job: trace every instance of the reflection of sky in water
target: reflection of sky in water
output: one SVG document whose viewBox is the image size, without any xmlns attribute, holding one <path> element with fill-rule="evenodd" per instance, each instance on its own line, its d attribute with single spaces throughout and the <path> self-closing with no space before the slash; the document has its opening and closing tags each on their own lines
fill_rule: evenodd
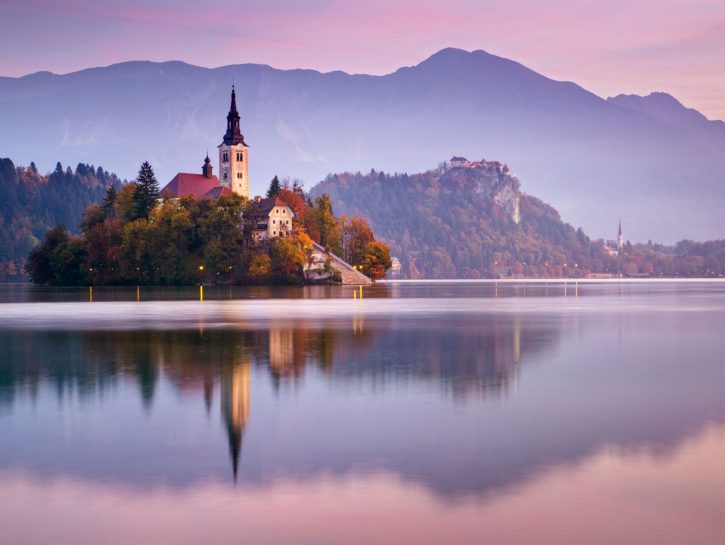
<svg viewBox="0 0 725 545">
<path fill-rule="evenodd" d="M 360 535 L 359 543 L 396 541 L 399 536 L 414 536 L 414 542 L 439 543 L 454 530 L 462 543 L 473 542 L 485 532 L 497 532 L 496 543 L 570 543 L 625 542 L 704 543 L 725 530 L 717 515 L 725 506 L 725 493 L 715 463 L 725 452 L 723 416 L 725 289 L 716 284 L 705 286 L 629 286 L 621 292 L 587 286 L 578 297 L 510 293 L 502 299 L 451 287 L 424 289 L 459 303 L 445 313 L 440 299 L 424 300 L 422 296 L 365 300 L 375 312 L 347 311 L 335 300 L 277 301 L 291 309 L 299 302 L 310 318 L 218 319 L 230 305 L 255 312 L 262 301 L 205 301 L 211 326 L 196 327 L 198 302 L 175 302 L 175 318 L 183 329 L 124 330 L 124 313 L 100 312 L 100 331 L 80 316 L 49 311 L 50 304 L 17 304 L 0 318 L 0 472 L 0 527 L 44 541 L 21 525 L 41 512 L 59 524 L 61 543 L 98 542 L 93 532 L 112 532 L 119 542 L 132 541 L 153 527 L 160 541 L 197 542 L 203 530 L 224 538 L 243 526 L 251 542 L 337 543 L 340 533 Z M 32 318 L 26 307 L 38 307 L 37 330 L 20 327 L 17 317 Z M 92 505 L 94 524 L 87 528 L 77 510 L 77 505 Z M 79 332 L 63 323 L 86 323 Z M 132 526 L 118 524 L 118 518 L 135 521 Z M 155 314 L 165 303 L 149 303 Z"/>
</svg>

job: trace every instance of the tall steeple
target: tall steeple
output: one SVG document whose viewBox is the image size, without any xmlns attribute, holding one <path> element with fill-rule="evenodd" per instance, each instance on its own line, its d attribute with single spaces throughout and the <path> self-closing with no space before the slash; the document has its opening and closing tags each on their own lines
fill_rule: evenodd
<svg viewBox="0 0 725 545">
<path fill-rule="evenodd" d="M 621 218 L 620 217 L 619 223 L 617 241 L 618 248 L 620 252 L 623 251 L 624 247 L 624 238 L 622 230 Z"/>
<path fill-rule="evenodd" d="M 249 195 L 249 177 L 248 156 L 249 148 L 245 141 L 240 129 L 240 116 L 237 109 L 236 96 L 234 86 L 232 86 L 230 110 L 227 116 L 227 129 L 222 142 L 218 147 L 219 151 L 219 179 L 222 186 L 230 188 L 234 193 L 248 199 Z"/>
<path fill-rule="evenodd" d="M 236 97 L 234 86 L 232 86 L 231 101 L 230 110 L 227 116 L 227 130 L 223 140 L 224 144 L 229 145 L 242 144 L 246 146 L 243 136 L 240 129 L 240 116 L 237 110 Z"/>
</svg>

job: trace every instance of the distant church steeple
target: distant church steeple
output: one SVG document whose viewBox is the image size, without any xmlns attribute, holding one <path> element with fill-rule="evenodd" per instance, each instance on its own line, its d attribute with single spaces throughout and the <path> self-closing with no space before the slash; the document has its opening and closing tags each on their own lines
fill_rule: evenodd
<svg viewBox="0 0 725 545">
<path fill-rule="evenodd" d="M 624 236 L 623 236 L 621 219 L 620 217 L 618 230 L 617 245 L 619 250 L 622 251 L 624 248 Z"/>
<path fill-rule="evenodd" d="M 236 95 L 234 86 L 232 86 L 230 111 L 227 116 L 227 129 L 222 142 L 218 147 L 219 151 L 219 179 L 222 186 L 230 188 L 234 193 L 248 199 L 249 195 L 248 162 L 248 153 L 249 147 L 246 143 L 240 129 L 240 116 L 237 110 Z"/>
</svg>

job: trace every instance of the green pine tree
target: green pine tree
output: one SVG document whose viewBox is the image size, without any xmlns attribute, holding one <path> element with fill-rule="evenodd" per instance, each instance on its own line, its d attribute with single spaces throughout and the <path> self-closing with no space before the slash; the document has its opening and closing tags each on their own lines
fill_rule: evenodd
<svg viewBox="0 0 725 545">
<path fill-rule="evenodd" d="M 267 192 L 267 197 L 272 198 L 278 196 L 282 189 L 282 186 L 277 176 L 275 175 L 270 184 L 269 188 Z"/>
<path fill-rule="evenodd" d="M 117 190 L 114 186 L 110 186 L 107 190 L 106 194 L 101 204 L 101 208 L 103 212 L 105 218 L 111 218 L 115 216 L 114 209 L 115 204 L 118 194 Z"/>
<path fill-rule="evenodd" d="M 147 219 L 151 211 L 154 207 L 159 194 L 159 185 L 154 173 L 153 169 L 149 163 L 145 161 L 140 168 L 136 182 L 136 190 L 134 194 L 134 202 L 136 206 L 135 214 L 137 219 L 143 218 Z"/>
</svg>

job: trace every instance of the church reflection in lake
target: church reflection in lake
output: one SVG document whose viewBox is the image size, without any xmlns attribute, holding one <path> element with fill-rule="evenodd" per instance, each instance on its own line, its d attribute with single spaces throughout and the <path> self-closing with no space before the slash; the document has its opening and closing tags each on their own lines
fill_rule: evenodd
<svg viewBox="0 0 725 545">
<path fill-rule="evenodd" d="M 560 325 L 523 323 L 518 318 L 485 316 L 474 319 L 458 319 L 441 324 L 429 319 L 395 325 L 391 320 L 356 317 L 342 321 L 333 321 L 311 328 L 300 322 L 280 321 L 259 329 L 235 329 L 29 332 L 19 331 L 0 333 L 0 407 L 11 408 L 18 397 L 36 398 L 42 385 L 52 388 L 59 403 L 101 399 L 122 384 L 136 382 L 139 398 L 146 413 L 152 413 L 160 384 L 167 384 L 183 396 L 202 396 L 207 412 L 217 402 L 227 434 L 233 474 L 237 475 L 245 430 L 252 419 L 253 369 L 264 370 L 276 394 L 286 396 L 286 386 L 300 382 L 309 370 L 332 384 L 374 388 L 378 392 L 407 383 L 427 384 L 456 399 L 481 399 L 506 393 L 515 385 L 527 353 L 536 353 L 557 342 Z"/>
</svg>

